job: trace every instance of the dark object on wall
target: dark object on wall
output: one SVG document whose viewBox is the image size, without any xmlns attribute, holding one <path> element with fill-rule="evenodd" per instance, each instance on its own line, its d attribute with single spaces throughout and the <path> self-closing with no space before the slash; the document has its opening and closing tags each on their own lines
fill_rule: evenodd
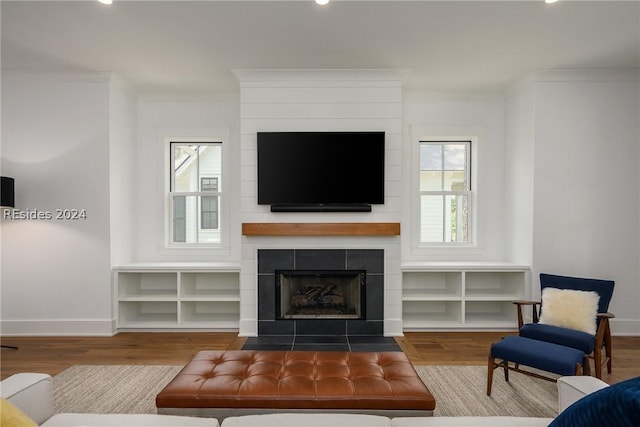
<svg viewBox="0 0 640 427">
<path fill-rule="evenodd" d="M 15 207 L 14 188 L 14 179 L 9 177 L 2 176 L 0 179 L 0 208 L 11 208 Z M 18 347 L 6 345 L 0 345 L 0 347 L 5 348 L 18 350 Z"/>
<path fill-rule="evenodd" d="M 361 212 L 371 211 L 371 204 L 384 204 L 385 170 L 385 132 L 258 132 L 257 137 L 257 172 L 258 204 L 270 205 L 273 212 Z"/>
<path fill-rule="evenodd" d="M 7 207 L 15 207 L 14 188 L 14 179 L 9 177 L 2 176 L 0 179 L 0 207 L 6 208 Z"/>
</svg>

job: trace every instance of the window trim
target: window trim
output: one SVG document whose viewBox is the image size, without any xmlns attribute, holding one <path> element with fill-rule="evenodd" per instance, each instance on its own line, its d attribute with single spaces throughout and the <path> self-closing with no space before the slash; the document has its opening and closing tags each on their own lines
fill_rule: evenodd
<svg viewBox="0 0 640 427">
<path fill-rule="evenodd" d="M 411 190 L 408 202 L 410 209 L 409 219 L 411 226 L 411 238 L 407 242 L 410 246 L 409 250 L 412 255 L 421 256 L 432 254 L 445 255 L 450 252 L 457 254 L 464 250 L 471 254 L 481 250 L 482 243 L 477 225 L 480 214 L 478 202 L 479 189 L 478 168 L 478 160 L 486 130 L 482 127 L 468 126 L 453 127 L 443 126 L 427 126 L 411 125 L 410 147 L 411 167 L 408 172 Z M 419 188 L 420 152 L 420 141 L 438 141 L 442 142 L 457 141 L 470 141 L 471 151 L 469 160 L 470 164 L 469 176 L 471 187 L 470 199 L 471 215 L 469 222 L 469 242 L 420 242 L 420 192 Z"/>
</svg>

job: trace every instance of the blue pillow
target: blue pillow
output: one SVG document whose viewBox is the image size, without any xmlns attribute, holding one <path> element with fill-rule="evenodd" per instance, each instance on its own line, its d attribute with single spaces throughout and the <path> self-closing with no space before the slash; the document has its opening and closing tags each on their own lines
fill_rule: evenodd
<svg viewBox="0 0 640 427">
<path fill-rule="evenodd" d="M 640 427 L 640 377 L 630 379 L 620 382 L 590 394 L 577 401 L 562 412 L 548 427 L 556 427 Z"/>
</svg>

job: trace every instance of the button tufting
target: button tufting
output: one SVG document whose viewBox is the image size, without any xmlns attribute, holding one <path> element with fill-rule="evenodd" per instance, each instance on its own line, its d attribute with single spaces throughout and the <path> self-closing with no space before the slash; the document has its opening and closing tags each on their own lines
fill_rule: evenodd
<svg viewBox="0 0 640 427">
<path fill-rule="evenodd" d="M 405 355 L 401 352 L 373 353 L 282 351 L 207 351 L 198 353 L 190 363 L 157 395 L 156 402 L 158 408 L 219 408 L 334 409 L 379 409 L 434 410 L 435 400 L 418 376 Z"/>
</svg>

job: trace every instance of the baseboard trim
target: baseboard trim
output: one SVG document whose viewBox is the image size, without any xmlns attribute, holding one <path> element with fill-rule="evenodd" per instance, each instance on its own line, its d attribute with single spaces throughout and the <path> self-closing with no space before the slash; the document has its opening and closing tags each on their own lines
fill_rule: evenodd
<svg viewBox="0 0 640 427">
<path fill-rule="evenodd" d="M 640 336 L 640 319 L 615 319 L 610 319 L 611 334 L 614 336 Z"/>
<path fill-rule="evenodd" d="M 109 320 L 0 320 L 0 335 L 4 337 L 17 336 L 112 336 L 118 333 L 115 319 Z M 611 319 L 611 330 L 613 336 L 640 336 L 640 320 L 632 319 Z M 385 324 L 384 336 L 403 336 L 402 319 L 386 319 Z M 239 336 L 257 336 L 256 320 L 240 320 Z M 482 331 L 486 329 L 471 329 L 465 331 Z M 451 329 L 448 331 L 462 331 L 462 329 Z"/>
<path fill-rule="evenodd" d="M 390 337 L 395 336 L 403 336 L 403 323 L 402 319 L 384 319 L 384 336 Z"/>
<path fill-rule="evenodd" d="M 46 320 L 4 320 L 0 321 L 0 333 L 3 337 L 18 336 L 114 336 L 117 332 L 115 319 L 99 320 L 54 320 L 48 319 Z"/>
</svg>

